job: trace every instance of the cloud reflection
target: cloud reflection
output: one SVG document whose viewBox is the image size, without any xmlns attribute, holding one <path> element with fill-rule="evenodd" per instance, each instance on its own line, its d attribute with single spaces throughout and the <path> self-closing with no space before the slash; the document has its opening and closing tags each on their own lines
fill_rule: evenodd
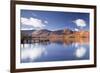
<svg viewBox="0 0 100 73">
<path fill-rule="evenodd" d="M 46 55 L 47 53 L 44 47 L 41 46 L 36 44 L 34 45 L 25 44 L 22 50 L 24 51 L 21 52 L 21 56 L 22 60 L 25 59 L 29 59 L 30 61 L 34 61 L 43 55 Z M 21 47 L 22 47 L 22 46 L 21 45 Z"/>
<path fill-rule="evenodd" d="M 78 47 L 80 48 L 77 48 L 75 52 L 75 56 L 78 58 L 82 58 L 86 53 L 86 48 L 82 47 Z"/>
</svg>

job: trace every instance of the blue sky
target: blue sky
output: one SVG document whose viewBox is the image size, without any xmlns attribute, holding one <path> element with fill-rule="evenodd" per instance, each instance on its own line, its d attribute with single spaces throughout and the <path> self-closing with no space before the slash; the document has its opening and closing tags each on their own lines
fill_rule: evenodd
<svg viewBox="0 0 100 73">
<path fill-rule="evenodd" d="M 54 30 L 65 29 L 65 28 L 73 30 L 77 29 L 78 30 L 82 29 L 83 30 L 89 30 L 89 13 L 81 13 L 77 12 L 79 13 L 73 12 L 60 12 L 56 11 L 58 12 L 54 11 L 44 11 L 30 10 L 21 10 L 21 29 L 25 29 L 27 30 L 34 29 L 38 30 L 39 29 L 43 29 Z"/>
</svg>

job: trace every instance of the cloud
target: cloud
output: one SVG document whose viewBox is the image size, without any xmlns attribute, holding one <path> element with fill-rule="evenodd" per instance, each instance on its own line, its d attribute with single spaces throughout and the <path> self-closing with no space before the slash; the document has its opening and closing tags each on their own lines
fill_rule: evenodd
<svg viewBox="0 0 100 73">
<path fill-rule="evenodd" d="M 33 16 L 38 16 L 34 13 L 32 13 Z"/>
<path fill-rule="evenodd" d="M 86 48 L 82 47 L 80 47 L 76 49 L 75 54 L 77 58 L 81 58 L 85 55 L 86 51 Z"/>
<path fill-rule="evenodd" d="M 48 21 L 44 21 L 44 23 L 48 24 Z"/>
<path fill-rule="evenodd" d="M 27 18 L 22 17 L 21 20 L 21 24 L 24 25 L 31 26 L 35 29 L 41 29 L 45 27 L 45 23 L 40 19 L 34 18 L 33 17 Z"/>
<path fill-rule="evenodd" d="M 33 30 L 33 26 L 29 25 L 22 24 L 21 26 L 21 30 Z"/>
<path fill-rule="evenodd" d="M 27 28 L 21 28 L 21 30 L 33 30 L 33 28 L 29 28 L 25 27 Z"/>
<path fill-rule="evenodd" d="M 85 20 L 81 19 L 76 19 L 78 20 L 72 21 L 79 27 L 85 27 L 86 25 L 86 24 Z"/>
<path fill-rule="evenodd" d="M 78 31 L 80 30 L 76 28 L 73 30 Z"/>
</svg>

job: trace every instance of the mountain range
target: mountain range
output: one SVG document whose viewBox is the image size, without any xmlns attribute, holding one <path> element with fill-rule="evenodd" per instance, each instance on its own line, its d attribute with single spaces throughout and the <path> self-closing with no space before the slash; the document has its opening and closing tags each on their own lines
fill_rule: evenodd
<svg viewBox="0 0 100 73">
<path fill-rule="evenodd" d="M 24 36 L 34 36 L 32 37 L 44 36 L 55 35 L 53 34 L 57 35 L 61 35 L 65 33 L 67 34 L 65 35 L 69 34 L 73 34 L 71 33 L 76 32 L 68 29 L 61 30 L 57 30 L 53 31 L 45 29 L 40 29 L 42 30 L 21 30 L 21 35 Z"/>
</svg>

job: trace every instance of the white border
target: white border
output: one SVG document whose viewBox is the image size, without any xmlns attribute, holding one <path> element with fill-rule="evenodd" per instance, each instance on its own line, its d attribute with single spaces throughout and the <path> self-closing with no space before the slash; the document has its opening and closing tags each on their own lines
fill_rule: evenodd
<svg viewBox="0 0 100 73">
<path fill-rule="evenodd" d="M 94 30 L 93 32 L 94 28 L 94 25 L 93 27 L 94 24 L 93 25 L 94 22 L 94 13 L 93 9 L 78 8 L 63 7 L 56 7 L 46 6 L 42 6 L 28 5 L 16 5 L 16 26 L 15 24 L 16 28 L 16 69 L 31 68 L 47 67 L 53 67 L 57 66 L 55 67 L 60 66 L 69 66 L 80 65 L 84 65 L 93 64 L 94 62 L 94 42 L 93 44 L 94 40 Z M 22 9 L 32 10 L 36 10 L 51 11 L 56 11 L 71 12 L 79 12 L 86 13 L 90 13 L 90 36 L 91 34 L 90 39 L 90 46 L 91 44 L 90 49 L 90 60 L 86 60 L 76 61 L 67 61 L 53 62 L 49 62 L 35 63 L 24 63 L 26 64 L 22 63 L 21 65 L 20 60 L 20 10 Z"/>
</svg>

